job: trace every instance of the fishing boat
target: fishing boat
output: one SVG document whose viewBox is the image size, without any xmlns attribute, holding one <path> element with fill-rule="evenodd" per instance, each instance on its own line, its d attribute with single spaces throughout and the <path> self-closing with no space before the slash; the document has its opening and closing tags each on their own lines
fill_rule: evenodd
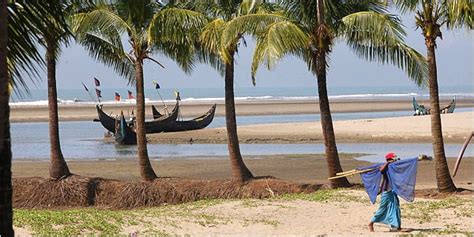
<svg viewBox="0 0 474 237">
<path fill-rule="evenodd" d="M 145 127 L 146 133 L 156 133 L 163 132 L 165 128 L 167 128 L 169 124 L 174 123 L 177 119 L 179 111 L 179 102 L 177 102 L 173 110 L 170 114 L 151 121 L 145 121 Z M 101 106 L 97 105 L 96 108 L 98 113 L 99 119 L 98 119 L 104 128 L 110 132 L 115 134 L 115 124 L 119 119 L 114 118 L 103 111 Z M 128 125 L 133 126 L 133 123 Z"/>
<path fill-rule="evenodd" d="M 121 114 L 118 119 L 114 119 L 116 124 L 115 125 L 115 140 L 117 144 L 124 145 L 136 145 L 137 143 L 137 138 L 135 131 L 134 131 L 132 126 L 128 124 L 124 116 L 122 111 Z"/>
<path fill-rule="evenodd" d="M 414 96 L 413 99 L 414 116 L 422 115 L 426 115 L 430 114 L 430 109 L 425 107 L 424 105 L 419 105 L 416 100 Z M 448 105 L 440 109 L 440 113 L 444 114 L 447 113 L 453 113 L 455 109 L 456 105 L 456 98 L 453 98 L 452 102 Z"/>
<path fill-rule="evenodd" d="M 163 132 L 174 132 L 187 131 L 201 129 L 207 127 L 213 120 L 215 114 L 216 108 L 216 104 L 214 104 L 206 113 L 198 117 L 194 118 L 190 120 L 180 121 L 178 120 L 173 123 L 170 123 L 163 126 Z M 159 115 L 157 114 L 152 114 L 154 115 L 154 117 Z"/>
</svg>

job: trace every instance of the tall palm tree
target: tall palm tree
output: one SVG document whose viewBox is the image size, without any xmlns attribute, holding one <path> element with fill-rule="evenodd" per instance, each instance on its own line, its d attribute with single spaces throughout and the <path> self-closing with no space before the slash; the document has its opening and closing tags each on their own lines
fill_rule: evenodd
<svg viewBox="0 0 474 237">
<path fill-rule="evenodd" d="M 124 76 L 136 85 L 137 127 L 136 125 L 139 164 L 142 180 L 152 180 L 157 178 L 149 160 L 146 142 L 145 126 L 144 77 L 143 64 L 146 59 L 161 65 L 158 61 L 151 57 L 152 52 L 159 52 L 173 59 L 188 73 L 192 68 L 194 59 L 194 49 L 197 33 L 206 22 L 206 18 L 201 14 L 188 10 L 163 6 L 159 2 L 151 0 L 118 0 L 103 4 L 99 4 L 93 9 L 85 13 L 77 14 L 73 24 L 78 42 L 87 48 L 93 57 L 109 66 L 113 67 L 120 75 Z M 122 40 L 123 36 L 128 39 L 128 46 Z"/>
<path fill-rule="evenodd" d="M 322 129 L 325 143 L 325 150 L 329 176 L 333 176 L 342 171 L 339 159 L 329 102 L 326 82 L 327 78 L 326 73 L 328 69 L 327 57 L 331 52 L 335 39 L 340 39 L 348 44 L 357 55 L 368 60 L 394 64 L 400 68 L 405 69 L 409 76 L 418 84 L 422 84 L 426 71 L 425 62 L 422 56 L 414 50 L 403 43 L 404 32 L 398 18 L 387 13 L 384 5 L 377 1 L 349 1 L 297 0 L 293 1 L 281 1 L 286 17 L 269 25 L 263 30 L 259 29 L 253 32 L 257 38 L 257 44 L 254 54 L 252 65 L 252 77 L 255 81 L 255 74 L 260 64 L 265 62 L 270 69 L 278 60 L 288 54 L 292 54 L 304 59 L 312 73 L 316 75 L 318 90 Z M 252 29 L 247 23 L 240 21 L 235 21 L 222 36 L 228 38 L 243 28 Z M 331 187 L 344 187 L 350 185 L 346 178 L 331 180 Z"/>
<path fill-rule="evenodd" d="M 7 60 L 8 20 L 7 0 L 0 0 L 0 136 L 2 140 L 0 143 L 0 218 L 0 236 L 14 236 L 12 225 L 13 218 L 12 205 L 12 191 L 11 168 L 11 158 L 12 160 L 10 137 L 9 110 L 9 92 L 8 90 L 9 82 Z"/>
<path fill-rule="evenodd" d="M 273 10 L 271 4 L 262 4 L 262 1 L 237 0 L 231 1 L 200 1 L 194 4 L 195 9 L 204 13 L 212 19 L 204 28 L 201 34 L 200 40 L 204 50 L 220 56 L 224 65 L 225 91 L 225 110 L 229 157 L 231 162 L 232 173 L 233 179 L 243 182 L 253 178 L 253 175 L 244 162 L 241 155 L 238 136 L 235 107 L 234 94 L 234 72 L 235 56 L 241 41 L 245 44 L 244 31 L 240 32 L 236 32 L 223 42 L 222 33 L 224 32 L 231 21 L 237 18 L 244 18 L 247 14 L 254 13 L 264 18 L 261 20 L 268 20 L 263 15 Z M 225 43 L 226 47 L 220 47 Z"/>
<path fill-rule="evenodd" d="M 37 66 L 44 66 L 44 62 L 41 58 L 36 43 L 40 38 L 35 33 L 45 28 L 40 19 L 42 15 L 51 14 L 53 17 L 49 20 L 54 20 L 60 23 L 60 12 L 55 5 L 50 2 L 34 1 L 29 1 L 28 4 L 20 0 L 14 1 L 1 0 L 0 3 L 0 137 L 2 137 L 2 142 L 0 142 L 0 236 L 14 236 L 12 225 L 12 194 L 11 161 L 12 155 L 11 148 L 9 114 L 9 101 L 10 91 L 9 87 L 14 89 L 18 93 L 18 87 L 22 86 L 27 90 L 24 79 L 25 75 L 34 78 L 38 75 Z"/>
<path fill-rule="evenodd" d="M 452 192 L 456 191 L 456 187 L 450 175 L 444 148 L 440 111 L 436 56 L 436 41 L 439 36 L 442 40 L 441 28 L 445 25 L 449 28 L 464 28 L 473 29 L 473 10 L 474 4 L 472 0 L 445 0 L 441 1 L 433 0 L 420 0 L 398 1 L 394 1 L 401 9 L 404 12 L 408 10 L 412 11 L 416 11 L 415 21 L 417 26 L 422 30 L 422 34 L 424 38 L 427 51 L 427 59 L 429 71 L 429 81 L 431 128 L 433 148 L 435 159 L 435 164 L 437 185 L 439 192 Z"/>
</svg>

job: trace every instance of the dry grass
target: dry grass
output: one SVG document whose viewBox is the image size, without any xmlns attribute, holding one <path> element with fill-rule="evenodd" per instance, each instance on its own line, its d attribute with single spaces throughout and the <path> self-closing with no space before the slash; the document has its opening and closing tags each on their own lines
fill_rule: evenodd
<svg viewBox="0 0 474 237">
<path fill-rule="evenodd" d="M 243 184 L 228 180 L 200 180 L 185 178 L 160 178 L 152 182 L 129 182 L 80 176 L 76 175 L 57 181 L 41 178 L 15 178 L 13 182 L 14 187 L 13 202 L 15 208 L 65 208 L 93 206 L 103 208 L 126 209 L 141 207 L 149 207 L 167 204 L 175 204 L 207 199 L 252 198 L 266 198 L 291 193 L 304 193 L 313 192 L 321 188 L 321 185 L 305 185 L 292 183 L 268 177 L 255 179 Z"/>
</svg>

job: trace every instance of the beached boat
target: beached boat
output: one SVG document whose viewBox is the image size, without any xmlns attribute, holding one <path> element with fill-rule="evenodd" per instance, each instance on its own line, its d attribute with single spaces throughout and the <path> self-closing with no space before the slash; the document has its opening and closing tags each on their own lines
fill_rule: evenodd
<svg viewBox="0 0 474 237">
<path fill-rule="evenodd" d="M 164 129 L 163 132 L 174 132 L 187 131 L 201 129 L 207 127 L 213 120 L 215 113 L 216 108 L 216 104 L 214 104 L 206 113 L 200 116 L 190 120 L 180 121 L 178 120 L 173 123 L 167 124 Z M 153 105 L 153 117 L 158 118 L 163 115 L 157 111 L 157 110 Z"/>
<path fill-rule="evenodd" d="M 413 101 L 414 113 L 415 111 L 414 116 L 422 115 L 426 115 L 430 114 L 430 109 L 425 107 L 424 105 L 419 105 L 416 100 L 414 96 L 413 98 Z M 453 113 L 455 109 L 456 103 L 456 98 L 453 98 L 452 102 L 448 105 L 440 109 L 440 113 L 444 114 L 447 113 Z"/>
<path fill-rule="evenodd" d="M 135 145 L 137 144 L 137 140 L 135 131 L 133 131 L 133 127 L 127 123 L 123 114 L 123 112 L 121 112 L 121 114 L 117 120 L 114 119 L 115 125 L 115 140 L 117 144 L 124 145 Z"/>
<path fill-rule="evenodd" d="M 145 122 L 145 127 L 146 133 L 156 133 L 163 132 L 163 129 L 168 127 L 168 124 L 174 123 L 178 117 L 179 107 L 179 102 L 177 102 L 172 112 L 168 115 L 160 117 L 160 118 Z M 116 119 L 110 116 L 103 111 L 101 106 L 97 105 L 96 108 L 98 112 L 99 120 L 104 128 L 110 132 L 115 134 L 115 129 Z"/>
</svg>

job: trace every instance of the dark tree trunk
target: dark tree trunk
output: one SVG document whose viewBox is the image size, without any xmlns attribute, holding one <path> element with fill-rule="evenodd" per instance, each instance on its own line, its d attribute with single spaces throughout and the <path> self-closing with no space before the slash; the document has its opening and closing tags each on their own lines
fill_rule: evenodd
<svg viewBox="0 0 474 237">
<path fill-rule="evenodd" d="M 225 103 L 226 125 L 227 130 L 228 142 L 229 157 L 231 161 L 232 175 L 234 179 L 240 182 L 244 182 L 254 177 L 245 164 L 242 158 L 240 151 L 237 129 L 234 96 L 234 54 L 232 51 L 231 56 L 231 62 L 226 64 L 225 79 Z"/>
<path fill-rule="evenodd" d="M 324 4 L 323 0 L 317 0 L 317 13 L 318 25 L 315 31 L 318 38 L 317 46 L 317 52 L 313 57 L 314 65 L 316 69 L 318 87 L 321 122 L 322 129 L 325 145 L 325 150 L 329 177 L 336 176 L 336 173 L 343 171 L 339 160 L 335 136 L 327 91 L 326 76 L 326 56 L 329 40 L 329 36 L 325 26 L 324 13 Z M 330 180 L 331 187 L 335 188 L 342 187 L 347 187 L 351 185 L 345 177 L 344 178 L 334 179 Z"/>
<path fill-rule="evenodd" d="M 9 80 L 7 66 L 8 23 L 7 0 L 0 0 L 0 139 L 1 137 L 0 146 L 0 236 L 14 236 L 13 225 L 12 196 L 12 184 L 11 161 L 12 157 L 11 148 L 9 114 L 9 89 L 8 91 Z"/>
<path fill-rule="evenodd" d="M 446 159 L 443 139 L 441 118 L 440 114 L 439 97 L 437 77 L 437 69 L 435 53 L 435 45 L 436 43 L 434 39 L 428 37 L 425 42 L 427 47 L 427 56 L 429 71 L 429 86 L 430 96 L 431 130 L 433 141 L 433 150 L 435 158 L 435 164 L 437 185 L 440 192 L 452 192 L 456 191 L 456 187 L 454 184 L 450 175 L 449 168 Z"/>
<path fill-rule="evenodd" d="M 138 158 L 140 170 L 140 173 L 142 180 L 149 181 L 153 180 L 157 178 L 157 176 L 152 167 L 149 158 L 147 148 L 146 134 L 145 125 L 145 110 L 144 83 L 143 64 L 143 60 L 137 59 L 135 64 L 136 74 L 136 107 L 137 111 L 136 116 L 136 128 L 137 140 Z"/>
<path fill-rule="evenodd" d="M 59 134 L 58 109 L 57 99 L 56 76 L 56 50 L 59 46 L 56 40 L 52 39 L 46 39 L 46 45 L 47 43 L 46 52 L 47 73 L 48 81 L 48 97 L 49 125 L 50 147 L 51 160 L 49 170 L 51 179 L 59 179 L 67 177 L 71 175 L 71 174 L 64 158 L 61 150 Z"/>
</svg>

